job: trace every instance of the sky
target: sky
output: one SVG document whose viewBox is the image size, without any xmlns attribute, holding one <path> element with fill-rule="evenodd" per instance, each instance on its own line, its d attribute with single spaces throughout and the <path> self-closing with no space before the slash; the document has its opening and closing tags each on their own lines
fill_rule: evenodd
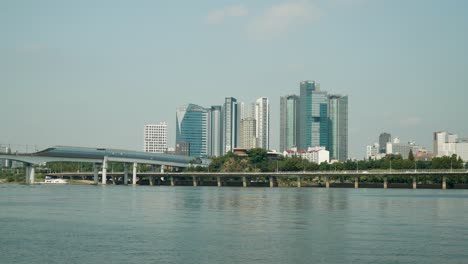
<svg viewBox="0 0 468 264">
<path fill-rule="evenodd" d="M 0 144 L 10 144 L 15 148 L 31 145 L 41 148 L 57 145 L 108 147 L 143 150 L 143 124 L 164 121 L 168 123 L 168 146 L 174 146 L 176 108 L 189 103 L 195 103 L 206 107 L 223 104 L 224 98 L 232 96 L 249 104 L 262 96 L 270 98 L 271 130 L 271 148 L 279 148 L 279 97 L 288 94 L 299 94 L 299 81 L 315 79 L 328 93 L 349 95 L 349 158 L 364 158 L 366 146 L 378 141 L 378 135 L 384 131 L 400 138 L 402 142 L 413 141 L 432 149 L 432 133 L 443 129 L 468 138 L 468 108 L 465 103 L 468 96 L 468 0 L 319 0 L 239 1 L 215 0 L 211 1 L 89 0 L 0 0 Z"/>
</svg>

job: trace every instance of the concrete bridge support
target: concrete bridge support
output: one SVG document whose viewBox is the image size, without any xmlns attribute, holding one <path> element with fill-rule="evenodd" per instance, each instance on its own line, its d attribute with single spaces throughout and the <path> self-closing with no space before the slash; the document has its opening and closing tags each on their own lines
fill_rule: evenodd
<svg viewBox="0 0 468 264">
<path fill-rule="evenodd" d="M 274 186 L 274 177 L 272 176 L 269 177 L 269 182 L 270 188 L 273 188 Z"/>
<path fill-rule="evenodd" d="M 116 185 L 116 177 L 115 176 L 111 176 L 112 180 L 112 184 L 115 185 Z"/>
<path fill-rule="evenodd" d="M 326 176 L 326 183 L 325 181 L 326 188 L 330 188 L 330 176 Z"/>
<path fill-rule="evenodd" d="M 128 167 L 126 163 L 124 165 L 124 171 L 123 184 L 126 185 L 128 184 Z"/>
<path fill-rule="evenodd" d="M 384 179 L 383 188 L 386 189 L 388 188 L 388 185 L 387 176 L 384 176 Z"/>
<path fill-rule="evenodd" d="M 217 185 L 218 187 L 222 187 L 221 177 L 219 176 L 217 176 Z"/>
<path fill-rule="evenodd" d="M 107 172 L 108 162 L 107 157 L 104 157 L 102 168 L 102 182 L 101 182 L 104 186 L 107 182 Z"/>
<path fill-rule="evenodd" d="M 170 176 L 170 182 L 171 186 L 175 186 L 175 181 L 173 176 Z"/>
<path fill-rule="evenodd" d="M 248 185 L 247 181 L 247 177 L 245 176 L 242 177 L 243 186 L 244 188 L 247 187 L 247 183 Z"/>
<path fill-rule="evenodd" d="M 136 180 L 137 176 L 137 163 L 135 163 L 137 162 L 133 163 L 133 170 L 132 181 L 132 185 L 134 185 L 135 187 L 136 183 L 137 179 Z"/>
<path fill-rule="evenodd" d="M 154 177 L 155 176 L 151 175 L 150 174 L 149 179 L 150 186 L 154 186 Z"/>
<path fill-rule="evenodd" d="M 99 171 L 99 167 L 98 164 L 94 164 L 93 168 L 94 170 L 94 184 L 98 184 Z"/>
<path fill-rule="evenodd" d="M 412 188 L 415 189 L 417 189 L 417 181 L 416 176 L 413 176 Z"/>
<path fill-rule="evenodd" d="M 196 176 L 192 176 L 193 181 L 193 185 L 195 188 L 198 184 L 197 183 L 197 177 Z"/>
<path fill-rule="evenodd" d="M 301 185 L 302 181 L 302 178 L 301 177 L 297 177 L 297 187 L 300 188 L 302 187 L 302 183 Z"/>
<path fill-rule="evenodd" d="M 25 178 L 26 184 L 35 184 L 35 168 L 32 164 L 28 164 L 26 167 L 26 173 Z"/>
<path fill-rule="evenodd" d="M 359 187 L 359 178 L 357 177 L 355 177 L 354 186 L 355 189 L 358 189 Z"/>
<path fill-rule="evenodd" d="M 442 189 L 445 190 L 447 189 L 446 178 L 446 176 L 442 176 Z"/>
</svg>

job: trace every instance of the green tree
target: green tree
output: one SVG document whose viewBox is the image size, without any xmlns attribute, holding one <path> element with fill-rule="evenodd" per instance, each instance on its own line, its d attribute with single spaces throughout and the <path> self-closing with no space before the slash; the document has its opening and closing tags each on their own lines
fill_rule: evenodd
<svg viewBox="0 0 468 264">
<path fill-rule="evenodd" d="M 412 150 L 411 148 L 408 156 L 408 160 L 413 161 L 415 160 L 415 158 Z"/>
</svg>

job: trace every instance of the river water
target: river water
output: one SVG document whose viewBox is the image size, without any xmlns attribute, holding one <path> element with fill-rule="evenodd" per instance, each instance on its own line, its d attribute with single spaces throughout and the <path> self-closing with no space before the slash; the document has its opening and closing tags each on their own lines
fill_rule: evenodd
<svg viewBox="0 0 468 264">
<path fill-rule="evenodd" d="M 82 186 L 72 185 L 50 186 L 0 185 L 0 263 L 142 263 L 313 263 L 468 263 L 468 190 L 356 189 L 282 188 L 176 187 Z"/>
</svg>

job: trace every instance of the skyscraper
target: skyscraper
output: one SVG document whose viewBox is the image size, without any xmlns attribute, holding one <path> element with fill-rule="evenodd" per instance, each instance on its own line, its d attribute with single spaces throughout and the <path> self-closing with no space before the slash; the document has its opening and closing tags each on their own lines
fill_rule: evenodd
<svg viewBox="0 0 468 264">
<path fill-rule="evenodd" d="M 193 104 L 188 104 L 188 105 L 177 109 L 176 118 L 176 143 L 188 143 L 190 147 L 190 151 L 189 156 L 196 157 L 206 157 L 208 154 L 208 146 L 209 110 L 200 106 Z"/>
<path fill-rule="evenodd" d="M 329 109 L 330 125 L 329 129 L 330 135 L 329 143 L 330 147 L 330 154 L 331 158 L 343 162 L 348 159 L 348 97 L 339 95 L 329 95 Z"/>
<path fill-rule="evenodd" d="M 164 153 L 167 148 L 167 126 L 165 122 L 161 122 L 160 124 L 146 124 L 144 127 L 144 151 L 152 153 Z"/>
<path fill-rule="evenodd" d="M 222 128 L 222 106 L 212 106 L 210 110 L 210 123 L 209 144 L 209 151 L 208 155 L 217 157 L 222 155 L 223 151 L 223 144 L 222 135 L 223 137 Z"/>
<path fill-rule="evenodd" d="M 223 154 L 233 150 L 238 145 L 239 133 L 238 129 L 240 121 L 239 116 L 237 100 L 232 97 L 226 97 L 225 100 L 223 114 Z"/>
<path fill-rule="evenodd" d="M 267 97 L 262 97 L 257 99 L 255 105 L 256 132 L 257 143 L 256 147 L 261 148 L 268 150 L 269 148 L 269 125 L 270 127 L 269 120 L 269 101 Z"/>
<path fill-rule="evenodd" d="M 380 148 L 379 152 L 382 153 L 386 153 L 386 149 L 387 143 L 391 142 L 391 134 L 387 133 L 383 132 L 385 133 L 381 133 L 379 137 L 379 144 Z"/>
<path fill-rule="evenodd" d="M 280 98 L 280 151 L 289 150 L 293 147 L 297 147 L 297 136 L 298 132 L 297 125 L 297 121 L 298 107 L 299 97 L 296 95 L 288 95 Z"/>
<path fill-rule="evenodd" d="M 255 119 L 251 117 L 247 117 L 247 118 L 242 119 L 240 125 L 240 147 L 242 148 L 246 148 L 248 149 L 257 147 L 256 146 L 256 121 Z"/>
<path fill-rule="evenodd" d="M 326 92 L 320 91 L 320 86 L 314 81 L 304 81 L 300 83 L 299 111 L 298 120 L 299 135 L 297 140 L 299 149 L 305 150 L 309 147 L 323 146 L 328 150 L 330 149 L 329 142 L 329 125 L 330 127 L 328 108 L 328 96 Z"/>
</svg>

